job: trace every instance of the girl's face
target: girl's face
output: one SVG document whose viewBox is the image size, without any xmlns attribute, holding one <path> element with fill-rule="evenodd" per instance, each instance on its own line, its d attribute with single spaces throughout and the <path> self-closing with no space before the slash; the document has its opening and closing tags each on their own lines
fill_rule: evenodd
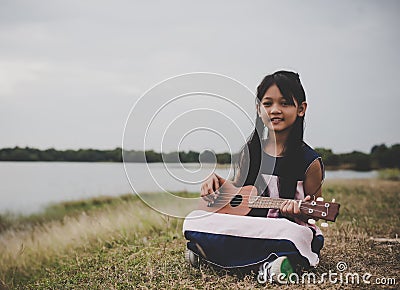
<svg viewBox="0 0 400 290">
<path fill-rule="evenodd" d="M 285 131 L 290 130 L 292 126 L 296 120 L 298 116 L 300 117 L 304 116 L 306 109 L 307 105 L 306 101 L 300 104 L 293 98 L 294 105 L 289 104 L 281 93 L 279 89 L 276 85 L 272 85 L 266 92 L 259 105 L 257 105 L 257 110 L 258 114 L 261 118 L 264 124 L 268 129 L 273 131 L 277 133 Z"/>
</svg>

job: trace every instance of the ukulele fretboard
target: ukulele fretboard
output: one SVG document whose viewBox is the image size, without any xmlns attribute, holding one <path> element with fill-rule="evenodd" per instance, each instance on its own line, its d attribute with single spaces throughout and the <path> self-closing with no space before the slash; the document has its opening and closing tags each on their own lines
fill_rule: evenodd
<svg viewBox="0 0 400 290">
<path fill-rule="evenodd" d="M 250 195 L 248 204 L 250 208 L 262 208 L 279 209 L 281 205 L 285 200 L 285 199 L 278 198 L 274 198 L 258 196 L 251 196 Z"/>
</svg>

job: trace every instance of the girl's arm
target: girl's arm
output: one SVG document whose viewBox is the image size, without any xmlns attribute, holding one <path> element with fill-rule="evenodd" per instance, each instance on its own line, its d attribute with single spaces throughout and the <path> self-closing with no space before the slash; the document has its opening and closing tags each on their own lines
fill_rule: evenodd
<svg viewBox="0 0 400 290">
<path fill-rule="evenodd" d="M 313 199 L 317 197 L 320 197 L 322 192 L 322 187 L 321 189 L 323 178 L 323 169 L 321 165 L 321 161 L 319 159 L 315 159 L 310 165 L 307 171 L 306 170 L 305 178 L 303 186 L 304 186 L 304 190 L 305 196 L 311 196 L 312 200 Z"/>
<path fill-rule="evenodd" d="M 316 158 L 311 164 L 306 172 L 305 177 L 304 183 L 303 183 L 305 198 L 303 201 L 311 200 L 317 197 L 321 196 L 322 191 L 321 187 L 323 179 L 323 171 L 320 160 Z M 282 204 L 280 208 L 281 215 L 292 217 L 291 216 L 295 215 L 299 218 L 300 210 L 297 202 L 293 200 L 288 200 Z"/>
</svg>

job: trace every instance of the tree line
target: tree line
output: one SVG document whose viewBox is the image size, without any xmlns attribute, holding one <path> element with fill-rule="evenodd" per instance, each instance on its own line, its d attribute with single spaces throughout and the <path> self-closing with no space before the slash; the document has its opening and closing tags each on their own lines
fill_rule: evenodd
<svg viewBox="0 0 400 290">
<path fill-rule="evenodd" d="M 125 150 L 122 157 L 122 148 L 116 148 L 112 150 L 81 149 L 77 150 L 59 150 L 53 149 L 41 150 L 28 147 L 23 148 L 17 147 L 9 148 L 0 149 L 0 161 L 54 161 L 77 162 L 122 162 L 122 160 L 129 162 L 165 162 L 176 163 L 180 162 L 187 163 L 193 163 L 200 162 L 211 163 L 228 164 L 237 159 L 237 154 L 231 155 L 228 153 L 214 153 L 208 150 L 201 152 L 190 151 L 186 152 L 185 151 L 166 153 L 159 153 L 152 150 L 145 151 Z M 321 148 L 314 149 L 322 156 L 325 166 L 329 169 L 342 169 L 367 170 L 385 168 L 400 168 L 400 144 L 395 144 L 389 147 L 384 144 L 373 146 L 369 154 L 357 151 L 349 153 L 335 154 L 331 149 Z"/>
<path fill-rule="evenodd" d="M 369 154 L 357 151 L 354 151 L 350 153 L 334 154 L 331 149 L 317 148 L 315 149 L 321 156 L 326 167 L 332 169 L 352 169 L 354 170 L 365 171 L 373 169 L 390 168 L 400 168 L 400 144 L 395 144 L 389 147 L 383 144 L 373 146 Z"/>
</svg>

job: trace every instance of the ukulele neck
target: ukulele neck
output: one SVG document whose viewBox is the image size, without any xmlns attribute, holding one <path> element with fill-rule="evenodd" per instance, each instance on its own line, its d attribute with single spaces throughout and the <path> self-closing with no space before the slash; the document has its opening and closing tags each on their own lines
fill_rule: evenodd
<svg viewBox="0 0 400 290">
<path fill-rule="evenodd" d="M 286 199 L 279 198 L 275 198 L 256 196 L 250 196 L 249 199 L 248 206 L 251 208 L 262 208 L 279 209 L 281 205 Z M 301 202 L 299 199 L 299 206 Z"/>
</svg>

